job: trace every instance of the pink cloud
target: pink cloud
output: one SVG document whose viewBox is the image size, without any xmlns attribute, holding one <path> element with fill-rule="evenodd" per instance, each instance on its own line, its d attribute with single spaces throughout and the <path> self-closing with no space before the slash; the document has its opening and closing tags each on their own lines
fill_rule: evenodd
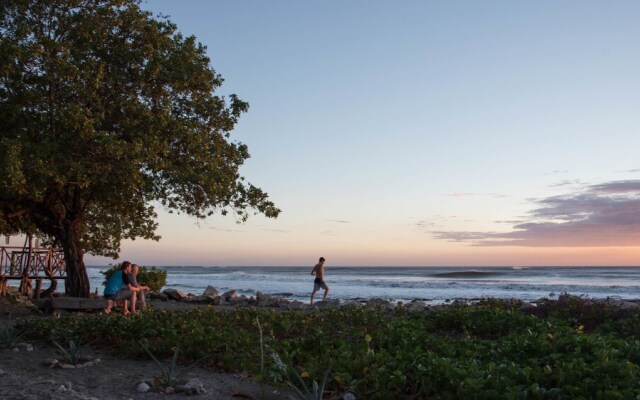
<svg viewBox="0 0 640 400">
<path fill-rule="evenodd" d="M 436 239 L 458 242 L 467 242 L 477 246 L 515 246 L 538 247 L 595 247 L 640 246 L 640 180 L 625 180 L 587 186 L 579 191 L 565 195 L 550 197 L 534 201 L 539 206 L 531 211 L 526 219 L 515 224 L 511 232 L 475 232 L 443 231 L 431 232 Z"/>
</svg>

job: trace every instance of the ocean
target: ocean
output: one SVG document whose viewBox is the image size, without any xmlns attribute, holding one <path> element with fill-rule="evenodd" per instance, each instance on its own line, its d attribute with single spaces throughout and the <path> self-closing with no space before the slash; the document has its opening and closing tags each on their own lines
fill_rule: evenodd
<svg viewBox="0 0 640 400">
<path fill-rule="evenodd" d="M 325 280 L 330 289 L 329 298 L 337 298 L 343 301 L 379 298 L 397 302 L 407 302 L 417 298 L 429 304 L 440 304 L 455 300 L 476 300 L 484 298 L 509 298 L 532 301 L 542 298 L 554 299 L 564 293 L 592 298 L 640 299 L 640 267 L 412 267 L 337 267 L 325 266 Z M 313 278 L 310 274 L 312 266 L 296 267 L 215 267 L 168 266 L 159 268 L 168 271 L 167 286 L 189 293 L 201 294 L 209 284 L 221 292 L 235 290 L 247 296 L 255 296 L 256 291 L 293 300 L 308 301 L 313 285 Z M 104 288 L 102 272 L 108 267 L 88 267 L 92 291 L 97 287 L 100 294 Z M 321 299 L 322 291 L 315 298 Z"/>
</svg>

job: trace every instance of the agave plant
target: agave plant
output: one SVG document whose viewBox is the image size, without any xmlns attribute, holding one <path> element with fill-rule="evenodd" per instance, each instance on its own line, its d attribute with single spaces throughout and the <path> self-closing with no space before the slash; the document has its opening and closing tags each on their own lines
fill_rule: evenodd
<svg viewBox="0 0 640 400">
<path fill-rule="evenodd" d="M 163 365 L 151 351 L 146 340 L 140 340 L 139 343 L 157 365 L 161 373 L 159 380 L 160 384 L 164 387 L 175 387 L 182 379 L 187 372 L 198 363 L 208 357 L 208 355 L 196 361 L 187 367 L 182 369 L 178 369 L 178 363 L 179 347 L 175 347 L 172 359 L 168 366 Z"/>
<path fill-rule="evenodd" d="M 289 400 L 322 400 L 324 391 L 327 383 L 330 371 L 330 368 L 327 369 L 320 383 L 315 380 L 312 381 L 311 387 L 308 387 L 307 385 L 300 375 L 294 368 L 290 368 L 291 372 L 297 380 L 299 384 L 298 386 L 294 385 L 288 377 L 287 380 L 287 384 L 294 390 L 295 394 L 289 396 Z"/>
<path fill-rule="evenodd" d="M 67 363 L 74 365 L 78 364 L 80 361 L 80 344 L 73 340 L 69 340 L 68 344 L 68 348 L 65 348 L 57 342 L 53 340 L 53 343 L 58 349 L 60 353 L 63 357 Z"/>
<path fill-rule="evenodd" d="M 25 334 L 24 332 L 19 332 L 15 327 L 6 325 L 0 331 L 0 347 L 7 348 L 13 348 L 18 344 L 20 340 Z"/>
</svg>

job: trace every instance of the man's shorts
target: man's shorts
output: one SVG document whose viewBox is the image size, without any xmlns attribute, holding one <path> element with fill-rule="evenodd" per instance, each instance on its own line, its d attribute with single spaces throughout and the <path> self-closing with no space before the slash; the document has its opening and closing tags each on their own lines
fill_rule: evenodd
<svg viewBox="0 0 640 400">
<path fill-rule="evenodd" d="M 319 278 L 315 278 L 314 283 L 314 290 L 318 290 L 321 288 L 325 290 L 328 290 L 328 288 L 323 279 Z"/>
<path fill-rule="evenodd" d="M 122 289 L 115 293 L 113 299 L 117 301 L 126 300 L 132 300 L 134 295 L 134 292 L 130 290 L 126 289 Z"/>
</svg>

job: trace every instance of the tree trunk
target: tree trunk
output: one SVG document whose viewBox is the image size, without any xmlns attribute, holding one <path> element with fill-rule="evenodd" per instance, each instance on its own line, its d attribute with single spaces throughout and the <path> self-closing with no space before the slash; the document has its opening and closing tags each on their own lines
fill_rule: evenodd
<svg viewBox="0 0 640 400">
<path fill-rule="evenodd" d="M 74 224 L 63 224 L 60 228 L 60 235 L 61 243 L 63 248 L 66 265 L 67 276 L 66 287 L 66 294 L 76 297 L 89 297 L 90 293 L 90 285 L 85 265 L 83 259 L 84 253 L 80 245 L 80 233 L 75 229 Z"/>
</svg>

